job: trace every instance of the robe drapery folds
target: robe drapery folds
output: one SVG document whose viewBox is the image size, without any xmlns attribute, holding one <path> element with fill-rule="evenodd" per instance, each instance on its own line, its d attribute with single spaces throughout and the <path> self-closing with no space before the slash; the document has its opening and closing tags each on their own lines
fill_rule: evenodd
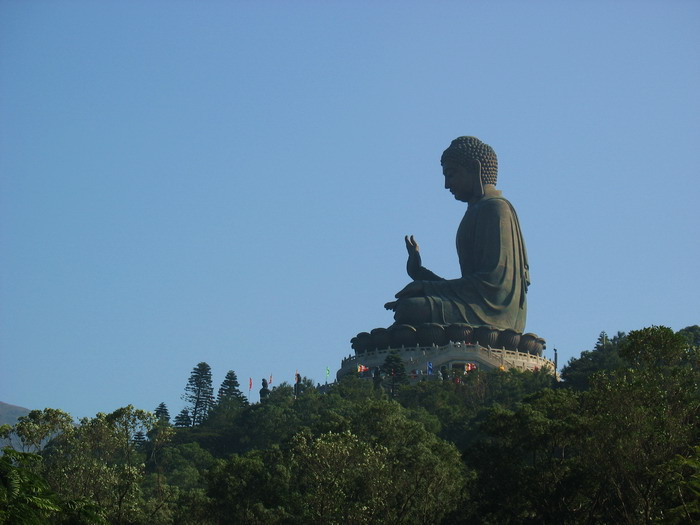
<svg viewBox="0 0 700 525">
<path fill-rule="evenodd" d="M 485 195 L 477 202 L 470 204 L 458 228 L 456 243 L 462 278 L 450 280 L 427 280 L 422 282 L 431 311 L 431 321 L 443 324 L 467 323 L 473 326 L 487 325 L 501 329 L 512 329 L 520 333 L 524 332 L 526 317 L 526 294 L 529 283 L 529 272 L 526 250 L 517 215 L 510 202 L 501 196 L 501 192 L 487 186 Z"/>
</svg>

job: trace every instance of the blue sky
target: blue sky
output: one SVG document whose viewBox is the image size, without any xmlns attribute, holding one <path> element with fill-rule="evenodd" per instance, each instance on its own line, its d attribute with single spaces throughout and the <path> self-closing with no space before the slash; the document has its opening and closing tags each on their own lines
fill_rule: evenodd
<svg viewBox="0 0 700 525">
<path fill-rule="evenodd" d="M 80 418 L 129 404 L 150 410 L 163 400 L 175 414 L 191 370 L 200 360 L 211 364 L 216 388 L 229 368 L 235 370 L 246 393 L 249 376 L 255 381 L 250 400 L 257 400 L 260 379 L 273 374 L 273 386 L 299 372 L 323 383 L 327 365 L 335 374 L 354 334 L 393 322 L 382 305 L 406 284 L 404 234 L 415 234 L 426 266 L 446 278 L 459 276 L 453 236 L 465 208 L 443 189 L 439 158 L 454 137 L 473 134 L 493 146 L 499 157 L 499 187 L 518 210 L 532 268 L 527 328 L 559 349 L 560 365 L 592 346 L 602 330 L 612 333 L 661 324 L 677 329 L 700 322 L 699 246 L 700 148 L 700 3 L 688 1 L 381 2 L 26 2 L 0 1 L 0 400 L 30 408 L 58 407 Z"/>
</svg>

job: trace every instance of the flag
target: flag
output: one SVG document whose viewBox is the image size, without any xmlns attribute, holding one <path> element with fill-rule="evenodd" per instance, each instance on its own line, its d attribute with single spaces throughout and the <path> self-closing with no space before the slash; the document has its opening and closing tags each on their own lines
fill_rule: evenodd
<svg viewBox="0 0 700 525">
<path fill-rule="evenodd" d="M 326 377 L 327 379 L 330 375 L 330 371 L 329 367 L 326 367 Z"/>
<path fill-rule="evenodd" d="M 365 371 L 369 371 L 369 367 L 365 366 L 361 364 L 359 364 L 357 368 L 358 373 L 365 372 Z"/>
<path fill-rule="evenodd" d="M 427 365 L 427 374 L 430 375 L 433 373 L 433 366 L 432 362 L 428 362 Z"/>
<path fill-rule="evenodd" d="M 252 390 L 253 385 L 252 378 L 253 377 L 249 378 L 249 390 Z"/>
<path fill-rule="evenodd" d="M 269 380 L 269 384 L 271 385 L 273 381 L 273 376 L 271 373 Z"/>
</svg>

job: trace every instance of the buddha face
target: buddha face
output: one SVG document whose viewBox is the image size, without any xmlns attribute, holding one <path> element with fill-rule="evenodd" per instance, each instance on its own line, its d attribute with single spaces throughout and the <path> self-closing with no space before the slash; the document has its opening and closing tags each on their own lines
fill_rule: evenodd
<svg viewBox="0 0 700 525">
<path fill-rule="evenodd" d="M 479 187 L 480 175 L 478 165 L 469 168 L 453 162 L 445 162 L 443 165 L 443 174 L 445 178 L 445 187 L 454 195 L 455 199 L 464 202 L 469 202 L 482 194 Z"/>
</svg>

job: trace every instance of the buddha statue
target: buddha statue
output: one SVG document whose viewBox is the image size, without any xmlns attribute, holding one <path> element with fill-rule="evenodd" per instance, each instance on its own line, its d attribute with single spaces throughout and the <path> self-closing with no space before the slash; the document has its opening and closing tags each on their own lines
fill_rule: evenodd
<svg viewBox="0 0 700 525">
<path fill-rule="evenodd" d="M 395 325 L 406 324 L 416 326 L 425 323 L 437 323 L 441 324 L 466 323 L 472 326 L 490 326 L 501 330 L 510 329 L 520 333 L 524 332 L 526 317 L 526 295 L 529 283 L 529 272 L 526 251 L 517 215 L 511 203 L 496 189 L 497 175 L 497 158 L 493 148 L 474 137 L 464 136 L 454 140 L 442 155 L 441 161 L 445 187 L 457 200 L 467 204 L 467 209 L 457 231 L 456 244 L 461 274 L 458 279 L 443 279 L 423 266 L 418 242 L 411 236 L 404 237 L 408 254 L 407 272 L 412 281 L 395 296 L 397 300 L 386 303 L 385 308 L 394 311 Z"/>
</svg>

